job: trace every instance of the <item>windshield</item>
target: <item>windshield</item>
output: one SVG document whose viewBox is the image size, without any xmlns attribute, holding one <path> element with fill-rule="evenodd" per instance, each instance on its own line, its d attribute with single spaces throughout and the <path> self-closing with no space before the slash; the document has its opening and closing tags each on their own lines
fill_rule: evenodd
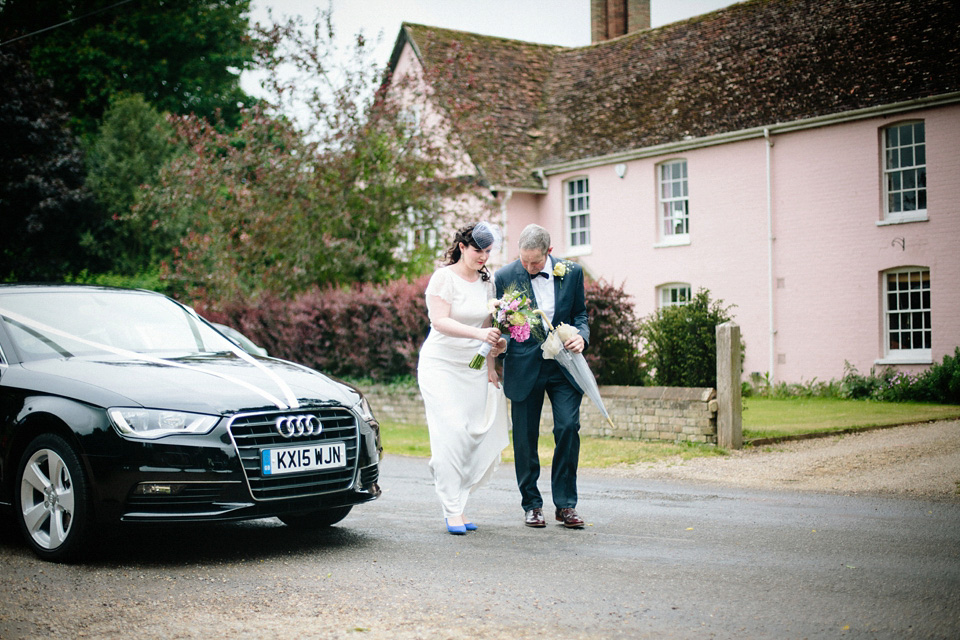
<svg viewBox="0 0 960 640">
<path fill-rule="evenodd" d="M 232 343 L 170 299 L 159 295 L 134 291 L 84 290 L 72 291 L 53 290 L 34 292 L 18 292 L 0 296 L 0 313 L 7 332 L 24 361 L 46 358 L 108 354 L 123 355 L 128 352 L 183 355 L 234 350 Z"/>
</svg>

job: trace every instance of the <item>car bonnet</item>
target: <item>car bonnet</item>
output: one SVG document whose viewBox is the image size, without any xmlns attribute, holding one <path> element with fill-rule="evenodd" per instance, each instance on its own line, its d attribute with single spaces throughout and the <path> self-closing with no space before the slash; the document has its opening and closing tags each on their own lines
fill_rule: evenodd
<svg viewBox="0 0 960 640">
<path fill-rule="evenodd" d="M 353 407 L 361 398 L 355 390 L 306 367 L 273 358 L 246 359 L 232 353 L 174 358 L 152 358 L 145 360 L 110 355 L 33 361 L 21 365 L 29 381 L 22 384 L 36 391 L 70 397 L 99 406 L 138 406 L 181 410 L 224 415 L 247 410 L 280 409 L 297 408 L 332 403 Z"/>
</svg>

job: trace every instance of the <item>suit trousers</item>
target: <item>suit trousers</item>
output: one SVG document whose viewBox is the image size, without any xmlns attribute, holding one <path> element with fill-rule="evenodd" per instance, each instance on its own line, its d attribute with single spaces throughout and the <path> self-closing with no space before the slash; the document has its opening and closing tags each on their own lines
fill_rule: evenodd
<svg viewBox="0 0 960 640">
<path fill-rule="evenodd" d="M 577 474 L 580 444 L 579 430 L 580 426 L 579 414 L 582 395 L 566 378 L 559 365 L 553 360 L 547 360 L 542 363 L 540 374 L 530 394 L 522 401 L 512 401 L 513 442 L 517 480 L 524 511 L 543 507 L 543 501 L 537 485 L 540 473 L 540 462 L 538 454 L 539 425 L 545 393 L 550 398 L 554 420 L 553 432 L 555 444 L 551 474 L 551 489 L 553 501 L 557 508 L 574 508 L 577 503 Z"/>
</svg>

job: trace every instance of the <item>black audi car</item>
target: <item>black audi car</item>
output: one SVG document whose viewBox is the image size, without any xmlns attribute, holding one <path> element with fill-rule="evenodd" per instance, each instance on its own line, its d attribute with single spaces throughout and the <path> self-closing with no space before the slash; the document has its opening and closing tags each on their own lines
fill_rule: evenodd
<svg viewBox="0 0 960 640">
<path fill-rule="evenodd" d="M 93 286 L 0 285 L 0 503 L 10 508 L 27 542 L 41 558 L 57 561 L 76 560 L 87 548 L 99 524 L 223 521 L 275 517 L 292 526 L 324 527 L 337 523 L 356 505 L 379 497 L 378 473 L 381 451 L 379 426 L 360 391 L 308 368 L 288 361 L 251 355 L 225 337 L 191 309 L 158 293 Z"/>
</svg>

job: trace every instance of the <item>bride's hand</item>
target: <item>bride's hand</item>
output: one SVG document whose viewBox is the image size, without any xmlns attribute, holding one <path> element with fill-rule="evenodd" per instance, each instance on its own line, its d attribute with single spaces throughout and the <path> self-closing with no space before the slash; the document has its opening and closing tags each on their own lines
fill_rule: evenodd
<svg viewBox="0 0 960 640">
<path fill-rule="evenodd" d="M 500 330 L 492 327 L 480 329 L 480 334 L 478 334 L 478 338 L 492 346 L 496 346 L 500 338 L 501 334 Z"/>
</svg>

